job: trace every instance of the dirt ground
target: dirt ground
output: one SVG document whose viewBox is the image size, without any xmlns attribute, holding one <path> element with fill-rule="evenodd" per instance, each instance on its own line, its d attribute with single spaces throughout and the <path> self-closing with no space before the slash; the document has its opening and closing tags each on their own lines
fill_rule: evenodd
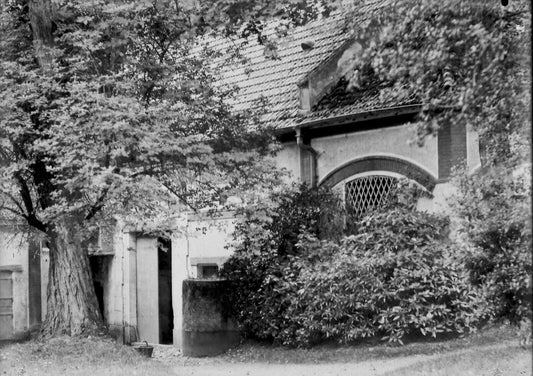
<svg viewBox="0 0 533 376">
<path fill-rule="evenodd" d="M 483 346 L 455 351 L 443 354 L 425 355 L 411 355 L 388 359 L 377 359 L 361 361 L 347 359 L 343 362 L 309 364 L 243 363 L 211 362 L 204 360 L 197 361 L 195 365 L 191 360 L 174 363 L 172 370 L 175 375 L 200 376 L 220 376 L 224 375 L 241 376 L 269 376 L 273 375 L 294 376 L 350 375 L 365 376 L 406 375 L 489 375 L 493 376 L 514 375 L 531 375 L 533 371 L 531 365 L 531 353 L 525 349 L 507 343 L 502 345 Z M 444 363 L 444 368 L 439 364 Z"/>
<path fill-rule="evenodd" d="M 245 343 L 219 356 L 208 358 L 192 358 L 182 356 L 177 348 L 172 346 L 155 345 L 153 358 L 142 357 L 130 347 L 121 345 L 108 338 L 79 338 L 61 337 L 45 341 L 31 341 L 0 346 L 0 376 L 44 375 L 113 376 L 123 375 L 236 376 L 264 376 L 268 375 L 297 376 L 351 375 L 364 376 L 482 375 L 493 376 L 532 375 L 531 346 L 524 347 L 520 345 L 515 333 L 508 328 L 497 328 L 478 334 L 446 341 L 409 343 L 404 346 L 391 346 L 382 343 L 353 346 L 320 346 L 309 349 L 291 349 L 255 343 Z"/>
</svg>

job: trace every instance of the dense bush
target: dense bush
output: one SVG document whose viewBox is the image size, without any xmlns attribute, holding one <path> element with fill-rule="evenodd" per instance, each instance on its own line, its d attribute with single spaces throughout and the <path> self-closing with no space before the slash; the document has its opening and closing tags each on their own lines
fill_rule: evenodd
<svg viewBox="0 0 533 376">
<path fill-rule="evenodd" d="M 464 241 L 462 259 L 469 272 L 471 282 L 482 291 L 484 299 L 489 303 L 490 314 L 496 319 L 506 319 L 515 323 L 531 317 L 531 283 L 532 263 L 531 244 L 532 240 L 531 227 L 531 217 L 530 166 L 517 169 L 504 169 L 495 167 L 478 175 L 458 176 L 457 183 L 459 190 L 455 207 L 460 218 L 459 229 Z"/>
<path fill-rule="evenodd" d="M 239 321 L 247 335 L 288 345 L 308 345 L 329 339 L 344 343 L 375 336 L 392 341 L 401 341 L 402 337 L 409 334 L 436 335 L 446 332 L 461 332 L 474 327 L 477 319 L 477 297 L 452 258 L 450 246 L 444 239 L 448 227 L 445 220 L 430 214 L 418 212 L 399 204 L 370 214 L 357 223 L 357 234 L 345 237 L 339 241 L 338 233 L 327 237 L 308 223 L 316 224 L 321 213 L 332 213 L 339 204 L 325 192 L 320 193 L 331 200 L 314 201 L 315 197 L 306 191 L 302 193 L 284 195 L 272 221 L 266 221 L 260 226 L 263 231 L 258 237 L 257 228 L 249 223 L 240 228 L 241 243 L 234 255 L 225 266 L 225 274 L 235 282 L 234 306 Z M 290 213 L 306 213 L 293 224 Z"/>
<path fill-rule="evenodd" d="M 278 321 L 283 319 L 283 308 L 290 297 L 290 288 L 284 289 L 286 279 L 294 279 L 296 271 L 292 272 L 294 259 L 297 253 L 296 244 L 301 234 L 308 233 L 323 239 L 340 239 L 343 231 L 343 205 L 333 193 L 324 189 L 311 189 L 302 185 L 273 194 L 258 205 L 245 209 L 243 220 L 238 224 L 234 235 L 236 239 L 234 256 L 229 259 L 222 271 L 223 276 L 233 281 L 235 294 L 229 303 L 233 308 L 245 332 L 258 338 L 272 340 L 278 337 L 281 326 Z"/>
<path fill-rule="evenodd" d="M 311 238 L 303 239 L 299 245 L 303 254 L 312 260 L 304 262 L 304 266 L 300 268 L 299 281 L 301 288 L 298 302 L 302 307 L 297 319 L 301 328 L 295 335 L 295 343 L 312 343 L 325 338 L 333 338 L 341 342 L 350 342 L 363 338 L 378 336 L 393 342 L 402 342 L 403 336 L 416 334 L 436 336 L 441 333 L 456 333 L 475 328 L 478 321 L 478 301 L 476 293 L 470 287 L 453 257 L 454 249 L 442 237 L 448 226 L 439 218 L 401 208 L 372 214 L 365 218 L 359 228 L 359 234 L 347 237 L 339 245 Z"/>
</svg>

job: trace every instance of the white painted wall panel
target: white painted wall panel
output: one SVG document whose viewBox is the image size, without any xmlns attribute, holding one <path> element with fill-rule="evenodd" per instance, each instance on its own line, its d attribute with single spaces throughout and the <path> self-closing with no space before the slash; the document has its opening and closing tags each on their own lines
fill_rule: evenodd
<svg viewBox="0 0 533 376">
<path fill-rule="evenodd" d="M 138 328 L 140 340 L 145 340 L 151 343 L 159 343 L 159 315 L 158 292 L 158 263 L 157 242 L 156 238 L 139 237 L 137 240 L 136 254 L 137 252 L 137 302 Z"/>
<path fill-rule="evenodd" d="M 310 144 L 319 154 L 317 165 L 318 180 L 321 181 L 325 176 L 341 166 L 355 159 L 367 156 L 382 155 L 397 157 L 413 163 L 423 168 L 436 177 L 438 173 L 437 142 L 436 137 L 428 137 L 423 148 L 408 142 L 414 138 L 414 129 L 412 125 L 398 126 L 360 132 L 313 139 Z"/>
</svg>

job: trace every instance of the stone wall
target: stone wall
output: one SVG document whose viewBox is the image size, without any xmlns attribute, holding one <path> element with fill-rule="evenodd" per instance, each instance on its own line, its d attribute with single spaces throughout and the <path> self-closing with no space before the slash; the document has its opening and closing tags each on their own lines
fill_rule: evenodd
<svg viewBox="0 0 533 376">
<path fill-rule="evenodd" d="M 225 299 L 228 294 L 230 286 L 229 282 L 224 280 L 198 280 L 191 279 L 183 281 L 183 340 L 182 351 L 185 356 L 207 356 L 219 354 L 238 343 L 241 338 L 233 319 L 229 316 L 228 307 Z"/>
</svg>

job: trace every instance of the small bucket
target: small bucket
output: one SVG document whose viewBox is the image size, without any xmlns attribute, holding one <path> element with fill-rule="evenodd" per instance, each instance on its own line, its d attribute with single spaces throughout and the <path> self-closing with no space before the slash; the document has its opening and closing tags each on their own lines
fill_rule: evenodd
<svg viewBox="0 0 533 376">
<path fill-rule="evenodd" d="M 148 344 L 145 340 L 143 344 L 143 342 L 137 342 L 133 344 L 134 349 L 140 353 L 142 355 L 146 357 L 151 358 L 153 353 L 154 347 Z"/>
</svg>

